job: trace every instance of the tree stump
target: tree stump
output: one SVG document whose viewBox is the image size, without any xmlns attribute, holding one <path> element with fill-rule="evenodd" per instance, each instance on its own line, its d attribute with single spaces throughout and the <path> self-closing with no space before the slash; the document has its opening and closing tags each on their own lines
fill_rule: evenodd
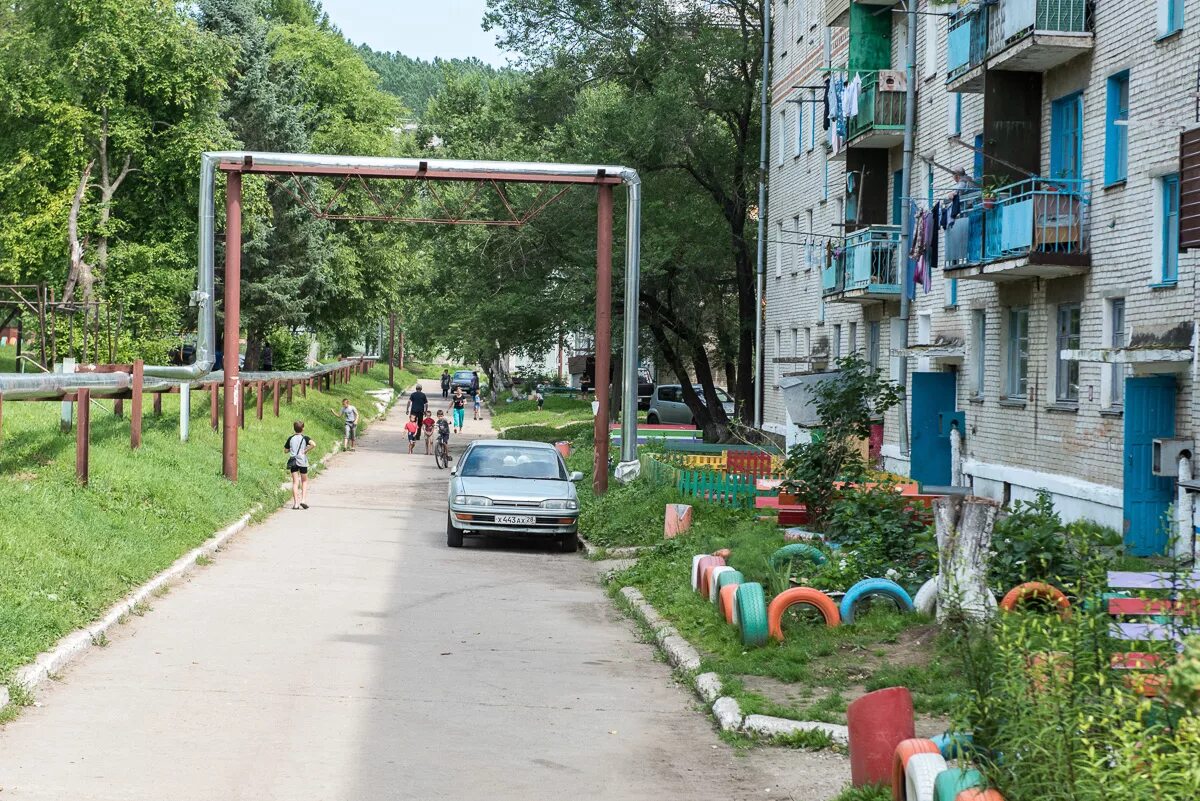
<svg viewBox="0 0 1200 801">
<path fill-rule="evenodd" d="M 939 567 L 937 601 L 937 619 L 939 623 L 955 619 L 984 620 L 994 613 L 994 600 L 987 587 L 988 560 L 993 527 L 1002 504 L 990 499 L 976 496 L 942 496 L 934 500 L 934 514 L 939 556 Z"/>
</svg>

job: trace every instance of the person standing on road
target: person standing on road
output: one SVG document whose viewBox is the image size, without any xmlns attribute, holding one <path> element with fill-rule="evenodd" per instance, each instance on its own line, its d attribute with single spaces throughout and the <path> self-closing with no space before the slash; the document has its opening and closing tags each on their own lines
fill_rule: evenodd
<svg viewBox="0 0 1200 801">
<path fill-rule="evenodd" d="M 481 385 L 479 375 L 477 371 L 473 371 L 470 390 L 473 403 L 473 420 L 480 420 L 480 410 L 481 406 L 480 389 Z"/>
<path fill-rule="evenodd" d="M 288 453 L 287 467 L 291 475 L 292 485 L 293 509 L 308 509 L 307 498 L 307 476 L 309 467 L 308 454 L 316 446 L 314 441 L 303 433 L 305 425 L 303 421 L 297 420 L 293 423 L 294 433 L 285 442 L 284 451 Z"/>
<path fill-rule="evenodd" d="M 444 399 L 449 398 L 451 381 L 451 376 L 447 369 L 444 369 L 440 380 L 441 384 L 442 396 Z"/>
<path fill-rule="evenodd" d="M 427 397 L 423 391 L 419 383 L 409 397 L 406 413 L 410 415 L 415 415 L 419 422 L 424 416 L 424 413 L 429 404 Z"/>
<path fill-rule="evenodd" d="M 357 409 L 350 402 L 348 398 L 343 398 L 341 411 L 330 410 L 335 417 L 341 417 L 344 424 L 344 435 L 343 448 L 352 451 L 356 448 L 356 431 L 359 413 Z"/>
<path fill-rule="evenodd" d="M 407 434 L 408 448 L 408 452 L 410 455 L 414 453 L 415 446 L 420 434 L 420 423 L 417 414 L 410 414 L 409 420 L 405 425 L 405 430 Z"/>
<path fill-rule="evenodd" d="M 461 385 L 455 388 L 450 403 L 453 415 L 453 424 L 455 433 L 459 433 L 463 428 L 465 416 L 466 396 L 463 391 Z"/>
<path fill-rule="evenodd" d="M 543 410 L 544 404 L 544 396 L 540 388 L 536 388 L 534 395 L 534 399 L 536 403 L 537 409 L 539 412 Z"/>
<path fill-rule="evenodd" d="M 435 421 L 433 417 L 433 413 L 431 409 L 427 409 L 422 420 L 422 433 L 425 444 L 426 451 L 426 455 L 432 455 L 432 446 L 435 427 Z"/>
</svg>

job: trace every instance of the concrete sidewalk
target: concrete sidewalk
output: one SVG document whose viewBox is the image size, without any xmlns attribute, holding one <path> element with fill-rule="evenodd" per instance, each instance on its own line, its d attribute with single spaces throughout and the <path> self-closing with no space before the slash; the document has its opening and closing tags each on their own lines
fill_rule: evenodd
<svg viewBox="0 0 1200 801">
<path fill-rule="evenodd" d="M 96 648 L 0 733 L 0 799 L 71 801 L 279 801 L 406 799 L 697 799 L 828 798 L 845 781 L 843 757 L 766 748 L 741 758 L 719 740 L 707 716 L 605 598 L 592 563 L 532 544 L 470 540 L 462 550 L 444 547 L 446 471 L 437 471 L 431 457 L 404 454 L 402 407 L 372 428 L 355 453 L 338 456 L 311 488 L 309 511 L 284 509 L 235 540 L 213 563 L 154 604 L 154 611 L 125 625 L 106 648 Z M 488 422 L 467 421 L 467 436 L 491 434 Z"/>
</svg>

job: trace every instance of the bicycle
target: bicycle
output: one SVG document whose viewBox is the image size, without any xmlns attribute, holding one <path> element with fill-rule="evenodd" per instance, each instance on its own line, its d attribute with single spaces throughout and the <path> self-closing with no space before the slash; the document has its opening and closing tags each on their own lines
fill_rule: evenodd
<svg viewBox="0 0 1200 801">
<path fill-rule="evenodd" d="M 439 437 L 434 447 L 434 454 L 435 462 L 439 469 L 444 469 L 449 466 L 451 459 L 447 441 Z"/>
</svg>

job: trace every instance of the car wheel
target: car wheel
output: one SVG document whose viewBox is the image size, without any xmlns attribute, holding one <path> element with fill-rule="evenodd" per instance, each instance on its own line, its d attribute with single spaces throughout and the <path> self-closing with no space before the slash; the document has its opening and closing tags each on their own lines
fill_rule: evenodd
<svg viewBox="0 0 1200 801">
<path fill-rule="evenodd" d="M 461 547 L 463 544 L 463 534 L 462 530 L 455 528 L 451 519 L 451 513 L 447 512 L 446 537 L 448 547 Z"/>
<path fill-rule="evenodd" d="M 659 419 L 657 415 L 653 413 L 649 413 L 647 417 L 647 423 L 651 425 L 655 425 L 659 424 Z"/>
<path fill-rule="evenodd" d="M 578 549 L 578 535 L 575 533 L 560 535 L 559 540 L 559 547 L 562 552 L 569 553 L 575 553 Z"/>
</svg>

